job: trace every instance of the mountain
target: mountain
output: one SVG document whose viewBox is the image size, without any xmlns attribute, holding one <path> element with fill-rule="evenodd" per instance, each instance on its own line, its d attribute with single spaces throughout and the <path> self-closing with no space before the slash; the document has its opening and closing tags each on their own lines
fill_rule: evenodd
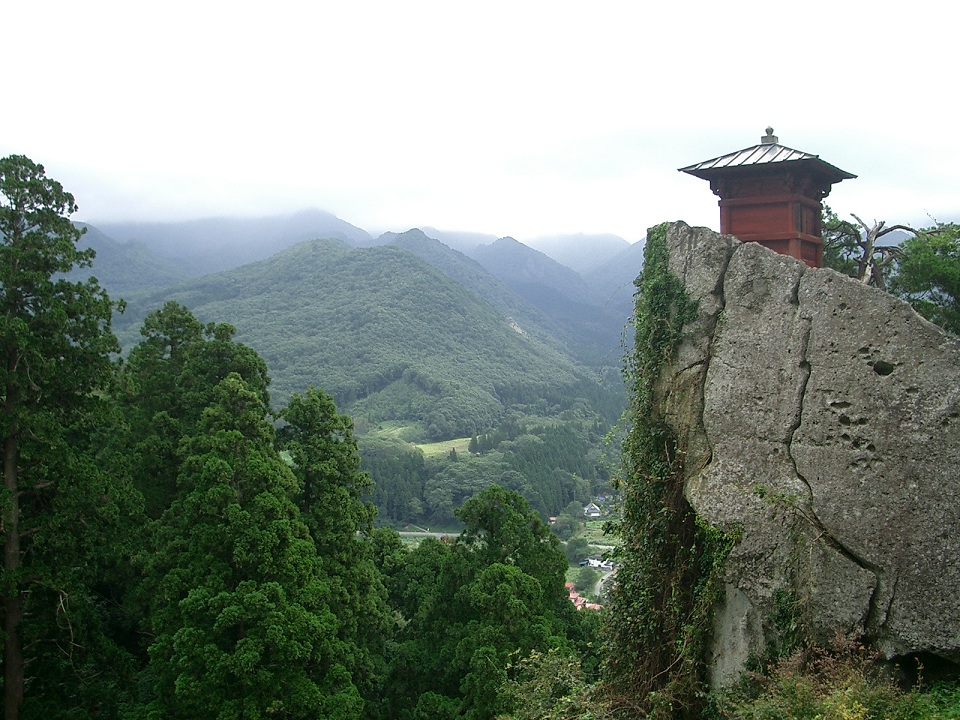
<svg viewBox="0 0 960 720">
<path fill-rule="evenodd" d="M 478 246 L 466 253 L 495 276 L 511 287 L 536 287 L 558 291 L 569 297 L 582 301 L 588 301 L 590 297 L 590 289 L 579 275 L 573 270 L 561 264 L 542 253 L 510 237 L 504 237 L 491 244 Z"/>
<path fill-rule="evenodd" d="M 627 246 L 613 257 L 588 272 L 583 273 L 584 280 L 591 288 L 595 296 L 601 299 L 604 306 L 629 317 L 633 312 L 634 281 L 641 272 L 643 265 L 645 240 Z"/>
<path fill-rule="evenodd" d="M 524 244 L 543 253 L 549 257 L 583 275 L 600 266 L 628 248 L 630 243 L 618 236 L 611 234 L 584 234 L 548 236 L 526 240 Z"/>
<path fill-rule="evenodd" d="M 323 211 L 306 211 L 298 214 L 252 219 L 210 219 L 179 223 L 111 223 L 89 228 L 85 239 L 97 249 L 96 274 L 111 296 L 131 301 L 176 282 L 266 258 L 300 240 L 334 237 L 353 247 L 370 247 L 393 243 L 410 251 L 482 299 L 519 328 L 548 343 L 559 343 L 582 363 L 599 368 L 619 367 L 620 340 L 631 309 L 632 279 L 639 270 L 640 262 L 609 263 L 594 269 L 586 278 L 544 254 L 507 237 L 460 252 L 416 229 L 403 234 L 385 233 L 375 240 L 366 233 Z M 449 241 L 454 234 L 461 240 L 490 240 L 488 236 L 465 233 L 440 233 Z M 611 288 L 627 288 L 613 300 Z M 74 276 L 85 277 L 91 273 L 80 271 Z"/>
<path fill-rule="evenodd" d="M 92 268 L 82 268 L 71 273 L 71 277 L 80 280 L 94 275 L 114 299 L 124 298 L 147 289 L 154 289 L 170 285 L 185 279 L 190 274 L 181 264 L 159 257 L 140 241 L 121 244 L 104 234 L 99 228 L 83 223 L 76 224 L 85 230 L 77 246 L 93 249 L 97 254 Z"/>
<path fill-rule="evenodd" d="M 585 398 L 596 400 L 600 393 L 595 376 L 554 347 L 497 312 L 490 304 L 409 251 L 397 245 L 353 249 L 341 241 L 327 240 L 302 243 L 266 259 L 224 272 L 190 280 L 132 303 L 118 330 L 129 343 L 145 314 L 171 299 L 188 306 L 201 321 L 227 322 L 237 327 L 237 339 L 258 350 L 271 371 L 274 405 L 283 405 L 291 394 L 318 384 L 337 398 L 338 406 L 362 423 L 417 422 L 426 438 L 435 439 L 475 434 L 495 425 L 508 408 L 533 405 L 565 407 Z"/>
<path fill-rule="evenodd" d="M 186 270 L 190 277 L 228 269 L 268 257 L 299 242 L 321 238 L 335 238 L 356 246 L 370 245 L 374 242 L 369 234 L 329 213 L 319 210 L 307 210 L 291 214 L 254 218 L 210 218 L 180 222 L 125 223 L 105 222 L 95 224 L 106 235 L 122 244 L 134 241 L 142 243 L 158 256 L 173 262 Z"/>
<path fill-rule="evenodd" d="M 381 238 L 416 255 L 451 279 L 482 298 L 503 316 L 507 317 L 525 332 L 530 332 L 549 342 L 558 341 L 576 355 L 577 337 L 558 324 L 548 315 L 529 303 L 505 284 L 492 275 L 478 262 L 418 229 L 413 229 L 401 234 L 385 233 Z"/>
<path fill-rule="evenodd" d="M 420 228 L 427 236 L 438 240 L 449 247 L 458 250 L 466 252 L 480 245 L 487 245 L 494 242 L 498 239 L 496 235 L 462 231 L 444 231 L 428 226 Z"/>
<path fill-rule="evenodd" d="M 629 315 L 620 307 L 608 305 L 606 297 L 588 284 L 578 273 L 512 238 L 503 238 L 492 244 L 475 248 L 468 254 L 493 275 L 527 302 L 572 334 L 576 342 L 575 355 L 584 362 L 594 367 L 619 366 L 621 340 Z"/>
</svg>

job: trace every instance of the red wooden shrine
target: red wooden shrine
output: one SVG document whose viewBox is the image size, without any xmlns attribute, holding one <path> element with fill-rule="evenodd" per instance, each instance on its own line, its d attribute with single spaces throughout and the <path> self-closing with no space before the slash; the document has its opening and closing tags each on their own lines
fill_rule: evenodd
<svg viewBox="0 0 960 720">
<path fill-rule="evenodd" d="M 733 235 L 742 241 L 757 242 L 777 252 L 794 257 L 813 267 L 821 267 L 823 258 L 821 200 L 829 195 L 833 183 L 857 177 L 825 162 L 817 156 L 780 145 L 771 128 L 766 128 L 766 134 L 758 145 L 680 169 L 684 172 L 709 181 L 711 190 L 720 197 L 720 233 Z"/>
</svg>

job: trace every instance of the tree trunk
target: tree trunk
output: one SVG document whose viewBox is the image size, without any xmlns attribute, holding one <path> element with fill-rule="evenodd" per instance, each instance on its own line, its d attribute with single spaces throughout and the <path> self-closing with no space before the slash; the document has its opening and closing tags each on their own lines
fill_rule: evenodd
<svg viewBox="0 0 960 720">
<path fill-rule="evenodd" d="M 3 451 L 3 486 L 9 494 L 8 504 L 3 516 L 3 570 L 9 584 L 3 600 L 3 627 L 4 631 L 3 658 L 4 720 L 16 720 L 20 715 L 20 704 L 23 700 L 23 659 L 20 647 L 20 617 L 23 613 L 23 597 L 20 591 L 20 584 L 16 579 L 20 565 L 20 504 L 17 469 L 17 439 L 12 433 L 7 436 Z"/>
<path fill-rule="evenodd" d="M 18 720 L 23 697 L 24 673 L 22 654 L 18 632 L 23 609 L 23 599 L 17 577 L 20 565 L 19 503 L 18 448 L 16 422 L 14 418 L 14 388 L 8 386 L 3 410 L 9 423 L 4 441 L 3 460 L 4 487 L 9 496 L 3 516 L 4 548 L 4 564 L 3 573 L 6 580 L 6 586 L 3 601 L 4 627 L 4 720 Z"/>
</svg>

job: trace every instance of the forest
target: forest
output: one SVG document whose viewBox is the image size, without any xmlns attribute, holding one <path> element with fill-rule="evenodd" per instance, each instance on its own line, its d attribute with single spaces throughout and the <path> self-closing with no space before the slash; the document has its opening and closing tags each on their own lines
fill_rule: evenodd
<svg viewBox="0 0 960 720">
<path fill-rule="evenodd" d="M 333 386 L 371 426 L 363 457 L 355 423 L 329 390 L 308 385 L 273 393 L 267 358 L 239 339 L 235 325 L 199 319 L 187 305 L 171 299 L 141 317 L 137 340 L 124 354 L 113 327 L 127 303 L 111 298 L 92 273 L 72 274 L 93 267 L 95 252 L 79 243 L 83 230 L 69 221 L 76 200 L 26 156 L 0 159 L 0 268 L 3 411 L 3 691 L 5 718 L 336 718 L 340 719 L 694 717 L 655 694 L 631 697 L 628 692 L 644 657 L 648 619 L 638 610 L 651 588 L 625 583 L 613 611 L 576 610 L 566 587 L 570 562 L 583 559 L 586 548 L 571 558 L 577 506 L 610 486 L 610 462 L 599 449 L 609 428 L 610 401 L 567 392 L 583 383 L 574 364 L 544 380 L 539 395 L 526 379 L 490 385 L 489 398 L 424 360 L 369 379 L 366 393 L 333 378 Z M 950 717 L 960 703 L 955 686 L 916 698 L 883 684 L 899 717 Z M 427 405 L 404 430 L 418 443 L 465 436 L 468 449 L 435 459 L 388 431 L 386 407 Z M 457 526 L 458 533 L 409 545 L 379 518 Z M 719 717 L 781 717 L 752 713 L 758 705 L 706 702 L 702 685 L 693 685 L 698 710 Z M 307 243 L 295 252 L 324 254 L 325 262 L 363 262 L 331 244 Z M 442 399 L 452 395 L 476 420 L 468 426 L 460 414 L 445 416 Z M 643 422 L 637 413 L 627 451 L 641 452 Z M 477 320 L 477 334 L 498 337 L 496 327 Z M 635 530 L 641 514 L 609 527 Z M 467 371 L 480 376 L 488 369 L 477 363 Z M 388 248 L 402 269 L 407 257 Z M 438 274 L 434 287 L 452 292 Z"/>
</svg>

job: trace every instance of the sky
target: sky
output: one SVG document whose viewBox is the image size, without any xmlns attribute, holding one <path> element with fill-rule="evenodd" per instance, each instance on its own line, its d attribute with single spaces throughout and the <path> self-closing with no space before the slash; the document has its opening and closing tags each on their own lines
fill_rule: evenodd
<svg viewBox="0 0 960 720">
<path fill-rule="evenodd" d="M 756 144 L 769 124 L 783 145 L 816 155 L 859 178 L 835 185 L 827 203 L 841 216 L 925 226 L 936 220 L 960 220 L 960 136 L 956 29 L 960 24 L 960 4 L 936 1 L 644 2 L 421 1 L 328 0 L 111 2 L 100 0 L 5 0 L 0 6 L 5 66 L 0 102 L 0 155 L 26 154 L 76 197 L 81 221 L 182 220 L 216 216 L 258 216 L 320 207 L 373 234 L 425 226 L 527 239 L 557 234 L 614 233 L 634 243 L 655 223 L 677 219 L 718 229 L 720 211 L 707 183 L 676 169 Z"/>
</svg>

